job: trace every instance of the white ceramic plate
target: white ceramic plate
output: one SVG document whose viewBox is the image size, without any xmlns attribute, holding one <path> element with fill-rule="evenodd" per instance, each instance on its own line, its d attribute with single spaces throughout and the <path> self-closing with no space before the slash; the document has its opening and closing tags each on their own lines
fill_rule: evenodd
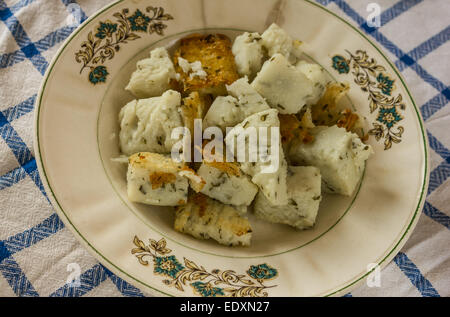
<svg viewBox="0 0 450 317">
<path fill-rule="evenodd" d="M 114 3 L 91 16 L 65 43 L 56 55 L 46 74 L 37 103 L 36 112 L 35 147 L 39 170 L 47 193 L 62 219 L 75 235 L 103 264 L 120 277 L 153 294 L 165 295 L 312 296 L 343 295 L 351 290 L 369 274 L 368 267 L 372 262 L 384 267 L 403 246 L 417 222 L 423 204 L 428 182 L 428 158 L 426 138 L 419 112 L 403 79 L 382 51 L 358 30 L 331 12 L 312 1 L 292 0 L 184 0 L 124 1 Z M 316 226 L 313 230 L 296 231 L 287 226 L 269 224 L 251 218 L 254 234 L 251 248 L 232 248 L 221 246 L 211 241 L 196 240 L 173 230 L 173 213 L 168 209 L 130 203 L 126 196 L 125 168 L 109 160 L 118 155 L 118 110 L 133 97 L 123 90 L 138 60 L 147 56 L 151 49 L 158 46 L 166 46 L 193 32 L 221 32 L 232 38 L 243 31 L 263 31 L 271 22 L 276 22 L 294 37 L 305 42 L 305 56 L 322 65 L 336 81 L 348 81 L 351 85 L 349 100 L 367 120 L 372 134 L 369 140 L 376 153 L 368 162 L 363 180 L 354 197 L 326 196 L 322 202 Z"/>
</svg>

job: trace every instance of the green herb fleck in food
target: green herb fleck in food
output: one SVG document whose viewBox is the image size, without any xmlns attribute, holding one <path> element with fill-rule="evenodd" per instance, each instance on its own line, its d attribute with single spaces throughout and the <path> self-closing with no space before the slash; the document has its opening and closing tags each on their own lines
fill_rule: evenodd
<svg viewBox="0 0 450 317">
<path fill-rule="evenodd" d="M 143 187 L 143 186 L 142 184 L 139 188 L 139 190 L 142 194 L 146 195 L 147 193 Z"/>
<path fill-rule="evenodd" d="M 156 139 L 158 144 L 161 146 L 163 145 L 163 137 L 162 136 L 158 136 Z"/>
</svg>

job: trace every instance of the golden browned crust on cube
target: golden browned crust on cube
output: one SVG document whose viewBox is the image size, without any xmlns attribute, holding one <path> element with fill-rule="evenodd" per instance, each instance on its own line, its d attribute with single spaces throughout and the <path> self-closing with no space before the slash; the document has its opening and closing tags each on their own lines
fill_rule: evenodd
<svg viewBox="0 0 450 317">
<path fill-rule="evenodd" d="M 187 205 L 176 207 L 176 212 L 174 225 L 174 229 L 180 232 L 189 234 L 199 239 L 205 239 L 212 238 L 221 244 L 233 246 L 240 245 L 248 245 L 244 237 L 252 233 L 252 230 L 248 219 L 241 217 L 239 213 L 231 207 L 218 202 L 201 193 L 197 193 L 189 197 Z"/>
<path fill-rule="evenodd" d="M 231 40 L 226 36 L 221 34 L 212 34 L 208 35 L 194 34 L 180 40 L 180 46 L 175 52 L 173 58 L 176 72 L 180 74 L 183 87 L 185 92 L 199 91 L 205 94 L 226 94 L 226 89 L 225 85 L 229 85 L 239 78 L 235 61 L 231 48 L 232 44 Z M 200 61 L 204 70 L 208 75 L 203 79 L 199 77 L 190 78 L 188 74 L 184 73 L 178 62 L 178 57 L 182 57 L 191 63 L 196 61 Z"/>
<path fill-rule="evenodd" d="M 316 104 L 311 107 L 312 114 L 312 118 L 315 125 L 321 125 L 330 126 L 335 125 L 339 115 L 338 103 L 341 98 L 349 91 L 349 85 L 342 83 L 330 83 L 327 87 L 325 92 L 321 99 Z"/>
<path fill-rule="evenodd" d="M 332 83 L 327 86 L 324 96 L 320 99 L 316 105 L 312 106 L 312 116 L 313 122 L 317 125 L 322 125 L 331 126 L 336 125 L 339 127 L 344 128 L 349 132 L 356 133 L 363 141 L 367 141 L 368 135 L 363 132 L 361 119 L 358 114 L 347 108 L 341 110 L 338 104 L 342 97 L 346 95 L 350 88 L 348 83 Z"/>
<path fill-rule="evenodd" d="M 306 113 L 302 117 L 301 122 L 295 115 L 283 114 L 279 114 L 280 126 L 280 130 L 281 138 L 283 145 L 288 145 L 292 142 L 300 142 L 306 144 L 311 143 L 315 138 L 310 134 L 308 124 L 305 119 Z"/>
<path fill-rule="evenodd" d="M 295 133 L 296 131 L 300 126 L 300 122 L 295 115 L 283 114 L 279 114 L 280 128 L 281 139 L 283 143 L 288 143 L 295 137 Z"/>
<path fill-rule="evenodd" d="M 194 119 L 203 119 L 205 116 L 213 100 L 207 95 L 201 95 L 197 92 L 192 92 L 189 96 L 184 98 L 181 107 L 181 114 L 183 118 L 184 124 L 191 132 L 192 139 L 194 135 Z"/>
<path fill-rule="evenodd" d="M 154 190 L 162 187 L 163 185 L 173 183 L 176 181 L 176 175 L 171 173 L 157 172 L 155 172 L 150 174 L 150 182 L 152 185 L 152 189 Z"/>
<path fill-rule="evenodd" d="M 129 164 L 134 167 L 141 167 L 149 170 L 150 171 L 157 171 L 161 173 L 175 174 L 184 168 L 185 164 L 183 163 L 179 163 L 175 162 L 170 158 L 160 154 L 154 153 L 144 152 L 140 152 L 134 154 L 129 157 Z"/>
<path fill-rule="evenodd" d="M 181 174 L 184 176 L 189 179 L 191 188 L 197 193 L 201 191 L 206 184 L 206 183 L 203 178 L 202 178 L 192 169 L 187 166 L 186 166 L 182 168 Z"/>
<path fill-rule="evenodd" d="M 145 152 L 138 152 L 129 157 L 129 164 L 134 168 L 140 167 L 149 170 L 149 180 L 152 185 L 152 189 L 157 189 L 162 187 L 163 185 L 175 182 L 177 175 L 185 177 L 189 180 L 192 188 L 197 192 L 201 191 L 203 187 L 206 183 L 201 177 L 197 175 L 195 171 L 190 168 L 184 163 L 177 163 L 170 158 L 160 154 Z"/>
<path fill-rule="evenodd" d="M 241 174 L 240 168 L 238 164 L 234 162 L 224 162 L 226 161 L 220 162 L 214 161 L 210 162 L 204 161 L 204 164 L 208 165 L 217 169 L 225 173 L 230 176 L 240 176 Z"/>
<path fill-rule="evenodd" d="M 341 117 L 337 120 L 337 126 L 341 128 L 344 128 L 349 132 L 353 131 L 359 119 L 359 116 L 355 113 L 353 112 L 349 109 L 345 109 L 340 113 Z"/>
</svg>

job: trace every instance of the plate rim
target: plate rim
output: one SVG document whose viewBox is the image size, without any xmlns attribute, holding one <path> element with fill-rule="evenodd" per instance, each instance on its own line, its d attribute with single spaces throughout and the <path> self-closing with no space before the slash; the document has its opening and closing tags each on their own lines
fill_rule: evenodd
<svg viewBox="0 0 450 317">
<path fill-rule="evenodd" d="M 134 277 L 117 266 L 96 249 L 78 230 L 73 224 L 60 205 L 53 190 L 50 185 L 42 160 L 39 139 L 39 121 L 43 95 L 49 78 L 56 63 L 63 52 L 70 43 L 83 29 L 104 12 L 117 5 L 128 0 L 116 0 L 111 3 L 101 8 L 95 12 L 72 32 L 68 38 L 61 45 L 53 57 L 43 77 L 35 103 L 34 114 L 33 145 L 36 163 L 41 180 L 46 193 L 51 203 L 58 215 L 75 237 L 99 262 L 121 278 L 143 286 L 146 291 L 154 295 L 153 291 L 160 295 L 175 296 L 155 287 Z M 311 0 L 294 0 L 308 3 L 322 10 L 331 15 L 354 30 L 380 54 L 395 73 L 401 81 L 402 85 L 409 97 L 416 113 L 423 142 L 424 162 L 423 166 L 424 170 L 424 178 L 418 203 L 414 212 L 412 219 L 395 245 L 377 264 L 381 270 L 390 262 L 405 244 L 408 240 L 420 217 L 426 198 L 425 194 L 428 190 L 430 173 L 430 159 L 429 142 L 426 136 L 426 130 L 424 121 L 411 92 L 402 74 L 387 56 L 387 54 L 373 41 L 355 26 L 345 19 L 324 6 Z M 338 289 L 322 296 L 324 297 L 335 296 L 349 292 L 358 286 L 369 274 L 373 272 L 374 268 L 361 276 L 357 276 L 345 283 Z"/>
</svg>

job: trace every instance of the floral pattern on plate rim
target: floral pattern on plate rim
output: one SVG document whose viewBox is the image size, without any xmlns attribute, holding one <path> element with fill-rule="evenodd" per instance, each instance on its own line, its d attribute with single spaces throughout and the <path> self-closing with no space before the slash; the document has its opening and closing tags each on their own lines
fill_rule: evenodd
<svg viewBox="0 0 450 317">
<path fill-rule="evenodd" d="M 360 86 L 362 91 L 368 94 L 370 114 L 378 110 L 378 114 L 375 121 L 372 124 L 373 128 L 369 131 L 369 135 L 374 135 L 377 141 L 384 139 L 384 149 L 388 150 L 392 148 L 393 143 L 397 144 L 401 142 L 401 139 L 404 132 L 404 127 L 397 124 L 404 119 L 401 113 L 406 107 L 403 101 L 402 95 L 392 96 L 393 91 L 395 91 L 395 80 L 388 75 L 384 66 L 377 64 L 374 58 L 370 58 L 366 52 L 362 50 L 358 50 L 353 54 L 347 50 L 348 58 L 341 55 L 334 55 L 332 58 L 332 67 L 340 74 L 348 74 L 351 70 L 356 84 Z"/>
<path fill-rule="evenodd" d="M 170 255 L 173 251 L 167 248 L 166 240 L 163 238 L 158 241 L 149 238 L 149 245 L 147 245 L 135 235 L 133 243 L 136 247 L 131 250 L 131 254 L 135 255 L 141 265 L 149 266 L 148 256 L 153 262 L 153 273 L 167 278 L 162 281 L 165 285 L 174 287 L 179 291 L 184 292 L 184 286 L 190 286 L 195 294 L 204 297 L 264 297 L 268 296 L 267 289 L 276 287 L 276 285 L 267 286 L 265 283 L 270 280 L 278 277 L 278 271 L 274 268 L 265 263 L 257 265 L 251 265 L 246 274 L 239 274 L 232 270 L 223 270 L 215 269 L 208 271 L 202 266 L 197 264 L 191 260 L 184 258 L 182 264 L 175 255 Z"/>
<path fill-rule="evenodd" d="M 81 45 L 82 49 L 75 53 L 75 60 L 83 65 L 80 71 L 80 75 L 87 67 L 90 71 L 88 78 L 89 82 L 94 85 L 101 83 L 105 83 L 109 74 L 105 65 L 105 62 L 114 58 L 116 53 L 120 51 L 122 45 L 141 38 L 138 33 L 143 33 L 151 35 L 155 33 L 160 36 L 164 36 L 164 30 L 167 26 L 163 21 L 173 20 L 172 15 L 164 13 L 163 7 L 154 7 L 150 6 L 146 8 L 145 13 L 138 9 L 131 16 L 129 9 L 125 9 L 112 15 L 117 19 L 114 21 L 108 20 L 104 21 L 100 21 L 95 30 L 88 33 L 87 41 L 84 41 Z"/>
</svg>

